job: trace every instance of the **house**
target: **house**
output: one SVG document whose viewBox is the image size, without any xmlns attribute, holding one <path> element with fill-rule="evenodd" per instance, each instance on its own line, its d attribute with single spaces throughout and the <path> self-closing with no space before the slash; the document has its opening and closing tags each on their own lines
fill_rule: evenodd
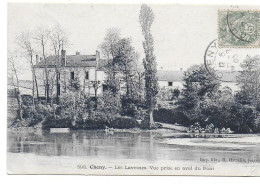
<svg viewBox="0 0 260 184">
<path fill-rule="evenodd" d="M 165 70 L 158 70 L 157 73 L 158 81 L 160 89 L 161 88 L 175 89 L 176 88 L 180 90 L 181 88 L 182 90 L 183 84 L 182 86 L 183 81 L 184 71 L 180 70 L 181 71 Z"/>
<path fill-rule="evenodd" d="M 102 95 L 105 76 L 104 70 L 102 68 L 104 60 L 100 59 L 100 54 L 97 50 L 95 55 L 81 55 L 79 51 L 74 55 L 66 55 L 66 50 L 62 50 L 58 59 L 57 56 L 50 56 L 46 58 L 46 61 L 36 56 L 36 63 L 34 67 L 37 80 L 38 91 L 41 98 L 46 96 L 45 86 L 46 86 L 46 71 L 45 67 L 47 67 L 48 80 L 49 86 L 49 93 L 50 97 L 55 96 L 58 92 L 58 96 L 65 92 L 69 90 L 72 85 L 73 81 L 78 81 L 77 82 L 80 87 L 81 91 L 91 96 L 98 95 Z M 58 79 L 57 81 L 56 77 L 56 68 L 59 68 Z M 58 84 L 55 83 L 59 80 Z M 58 87 L 58 89 L 55 88 Z"/>
<path fill-rule="evenodd" d="M 174 89 L 176 88 L 180 90 L 183 88 L 183 83 L 184 71 L 180 70 L 179 71 L 167 70 L 158 70 L 157 72 L 159 87 L 161 88 Z M 221 75 L 222 76 L 220 81 L 221 83 L 221 84 L 220 88 L 224 88 L 226 86 L 231 88 L 233 92 L 240 90 L 236 83 L 236 77 L 237 77 L 239 73 L 238 71 L 228 70 L 224 70 L 219 72 Z"/>
</svg>

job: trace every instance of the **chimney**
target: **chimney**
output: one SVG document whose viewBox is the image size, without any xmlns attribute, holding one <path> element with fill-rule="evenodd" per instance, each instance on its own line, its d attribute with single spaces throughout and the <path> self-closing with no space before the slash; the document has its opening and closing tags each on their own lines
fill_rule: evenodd
<svg viewBox="0 0 260 184">
<path fill-rule="evenodd" d="M 66 66 L 67 65 L 66 54 L 66 50 L 61 50 L 61 62 L 62 66 Z"/>
<path fill-rule="evenodd" d="M 233 72 L 235 67 L 233 66 L 231 66 L 231 71 Z"/>
<path fill-rule="evenodd" d="M 80 52 L 76 51 L 76 55 L 80 55 Z"/>
<path fill-rule="evenodd" d="M 97 61 L 96 65 L 98 68 L 100 57 L 100 52 L 96 50 L 96 63 Z"/>
<path fill-rule="evenodd" d="M 182 69 L 184 68 L 180 68 L 180 71 L 184 70 Z"/>
<path fill-rule="evenodd" d="M 96 50 L 96 59 L 99 60 L 100 58 L 100 52 Z"/>
<path fill-rule="evenodd" d="M 36 55 L 36 64 L 40 63 L 39 62 L 39 57 L 40 56 Z"/>
</svg>

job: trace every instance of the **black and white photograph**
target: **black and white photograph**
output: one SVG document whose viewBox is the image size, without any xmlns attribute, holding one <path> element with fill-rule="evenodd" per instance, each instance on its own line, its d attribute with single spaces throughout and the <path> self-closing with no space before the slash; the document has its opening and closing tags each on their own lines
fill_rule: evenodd
<svg viewBox="0 0 260 184">
<path fill-rule="evenodd" d="M 26 3 L 9 2 L 7 20 L 7 121 L 6 169 L 8 174 L 118 175 L 233 176 L 260 176 L 260 6 L 233 5 L 149 4 L 126 4 L 50 3 Z"/>
</svg>

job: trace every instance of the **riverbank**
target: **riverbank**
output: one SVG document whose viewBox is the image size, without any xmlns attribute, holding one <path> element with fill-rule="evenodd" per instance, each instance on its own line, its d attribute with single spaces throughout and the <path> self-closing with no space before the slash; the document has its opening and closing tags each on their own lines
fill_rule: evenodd
<svg viewBox="0 0 260 184">
<path fill-rule="evenodd" d="M 162 128 L 173 130 L 182 132 L 186 132 L 190 129 L 189 128 L 184 126 L 178 125 L 168 124 L 166 123 L 156 122 L 160 124 Z"/>
<path fill-rule="evenodd" d="M 157 128 L 149 129 L 145 129 L 148 130 L 149 130 L 153 132 L 164 132 L 169 130 L 169 131 L 171 130 L 175 132 L 187 132 L 188 128 L 184 126 L 178 125 L 167 124 L 165 123 L 155 122 Z M 23 123 L 19 124 L 22 126 L 9 126 L 8 129 L 11 130 L 18 131 L 27 130 L 32 132 L 35 131 L 41 131 L 42 127 L 42 122 L 41 122 L 32 127 L 24 126 L 21 125 L 27 125 L 27 123 Z M 144 129 L 142 129 L 137 127 L 135 128 L 130 128 L 126 129 L 124 128 L 120 129 L 116 128 L 112 128 L 107 131 L 107 133 L 120 132 L 125 132 L 138 133 L 142 131 L 144 131 Z M 104 127 L 102 128 L 95 129 L 98 130 L 106 130 L 106 128 Z M 76 129 L 79 130 L 88 130 L 88 129 L 84 128 L 86 129 L 81 128 L 83 129 Z M 47 129 L 47 131 L 50 131 L 50 129 Z M 74 130 L 73 128 L 70 130 Z"/>
</svg>

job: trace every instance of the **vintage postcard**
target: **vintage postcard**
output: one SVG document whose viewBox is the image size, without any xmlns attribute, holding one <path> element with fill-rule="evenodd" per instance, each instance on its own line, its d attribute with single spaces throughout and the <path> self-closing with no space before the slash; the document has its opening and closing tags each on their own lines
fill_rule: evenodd
<svg viewBox="0 0 260 184">
<path fill-rule="evenodd" d="M 260 176 L 260 6 L 149 4 L 130 4 L 8 3 L 8 62 L 7 163 L 7 174 L 69 174 L 92 175 L 192 175 L 215 176 Z"/>
</svg>

